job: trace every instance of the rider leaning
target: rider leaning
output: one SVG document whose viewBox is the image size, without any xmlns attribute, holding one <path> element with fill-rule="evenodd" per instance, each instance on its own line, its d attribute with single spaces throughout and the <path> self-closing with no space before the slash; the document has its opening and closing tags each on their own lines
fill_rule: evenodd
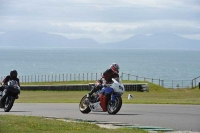
<svg viewBox="0 0 200 133">
<path fill-rule="evenodd" d="M 110 67 L 110 68 L 106 70 L 103 74 L 101 79 L 96 81 L 95 86 L 88 95 L 89 98 L 94 92 L 95 92 L 102 89 L 103 88 L 102 84 L 111 84 L 112 82 L 112 78 L 119 78 L 119 73 L 118 75 L 119 71 L 119 65 L 115 63 L 113 63 Z"/>
<path fill-rule="evenodd" d="M 19 83 L 18 84 L 20 88 L 20 83 L 18 78 L 17 77 L 17 71 L 16 70 L 12 70 L 10 73 L 10 75 L 6 76 L 4 80 L 2 82 L 2 87 L 3 85 L 7 85 L 7 83 L 11 80 L 15 80 Z"/>
</svg>

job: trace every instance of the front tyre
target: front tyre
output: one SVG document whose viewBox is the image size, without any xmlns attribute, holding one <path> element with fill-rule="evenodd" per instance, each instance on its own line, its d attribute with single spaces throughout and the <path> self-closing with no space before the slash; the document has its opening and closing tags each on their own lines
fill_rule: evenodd
<svg viewBox="0 0 200 133">
<path fill-rule="evenodd" d="M 88 114 L 91 110 L 89 106 L 89 100 L 86 94 L 81 100 L 79 106 L 79 110 L 84 114 Z"/>
<path fill-rule="evenodd" d="M 121 97 L 116 97 L 114 102 L 110 100 L 108 103 L 107 108 L 108 113 L 111 114 L 115 114 L 120 110 L 122 105 L 122 101 Z"/>
<path fill-rule="evenodd" d="M 13 96 L 9 96 L 6 98 L 4 110 L 5 112 L 9 112 L 11 109 L 14 103 L 15 98 Z"/>
</svg>

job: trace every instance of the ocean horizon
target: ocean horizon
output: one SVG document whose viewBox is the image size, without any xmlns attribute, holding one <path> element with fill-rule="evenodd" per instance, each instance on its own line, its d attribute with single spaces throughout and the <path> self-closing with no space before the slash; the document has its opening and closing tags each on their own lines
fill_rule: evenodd
<svg viewBox="0 0 200 133">
<path fill-rule="evenodd" d="M 0 76 L 4 76 L 9 75 L 10 71 L 14 69 L 18 71 L 19 76 L 36 75 L 66 74 L 93 73 L 100 73 L 104 71 L 109 68 L 112 63 L 118 63 L 120 67 L 120 72 L 136 75 L 143 77 L 152 78 L 157 78 L 165 80 L 191 80 L 196 77 L 200 76 L 200 50 L 170 50 L 148 49 L 105 49 L 83 48 L 22 48 L 18 48 L 0 47 L 0 61 L 1 65 Z"/>
</svg>

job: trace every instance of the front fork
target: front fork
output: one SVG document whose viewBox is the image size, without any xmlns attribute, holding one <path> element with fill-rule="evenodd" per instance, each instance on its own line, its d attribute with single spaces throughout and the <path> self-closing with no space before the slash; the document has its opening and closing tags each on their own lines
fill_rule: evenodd
<svg viewBox="0 0 200 133">
<path fill-rule="evenodd" d="M 0 100 L 1 103 L 5 102 L 6 97 L 7 93 L 7 89 L 4 89 L 3 93 L 2 91 L 2 96 Z"/>
</svg>

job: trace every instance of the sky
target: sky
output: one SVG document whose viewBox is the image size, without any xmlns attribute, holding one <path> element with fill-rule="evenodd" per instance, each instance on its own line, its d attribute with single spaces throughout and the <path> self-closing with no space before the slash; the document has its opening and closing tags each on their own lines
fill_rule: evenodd
<svg viewBox="0 0 200 133">
<path fill-rule="evenodd" d="M 0 0 L 0 35 L 1 35 L 8 31 L 36 31 L 62 35 L 70 39 L 85 38 L 91 38 L 100 43 L 105 43 L 121 41 L 138 34 L 150 35 L 164 33 L 176 34 L 186 38 L 200 40 L 200 0 L 108 0 L 38 0 Z"/>
</svg>

